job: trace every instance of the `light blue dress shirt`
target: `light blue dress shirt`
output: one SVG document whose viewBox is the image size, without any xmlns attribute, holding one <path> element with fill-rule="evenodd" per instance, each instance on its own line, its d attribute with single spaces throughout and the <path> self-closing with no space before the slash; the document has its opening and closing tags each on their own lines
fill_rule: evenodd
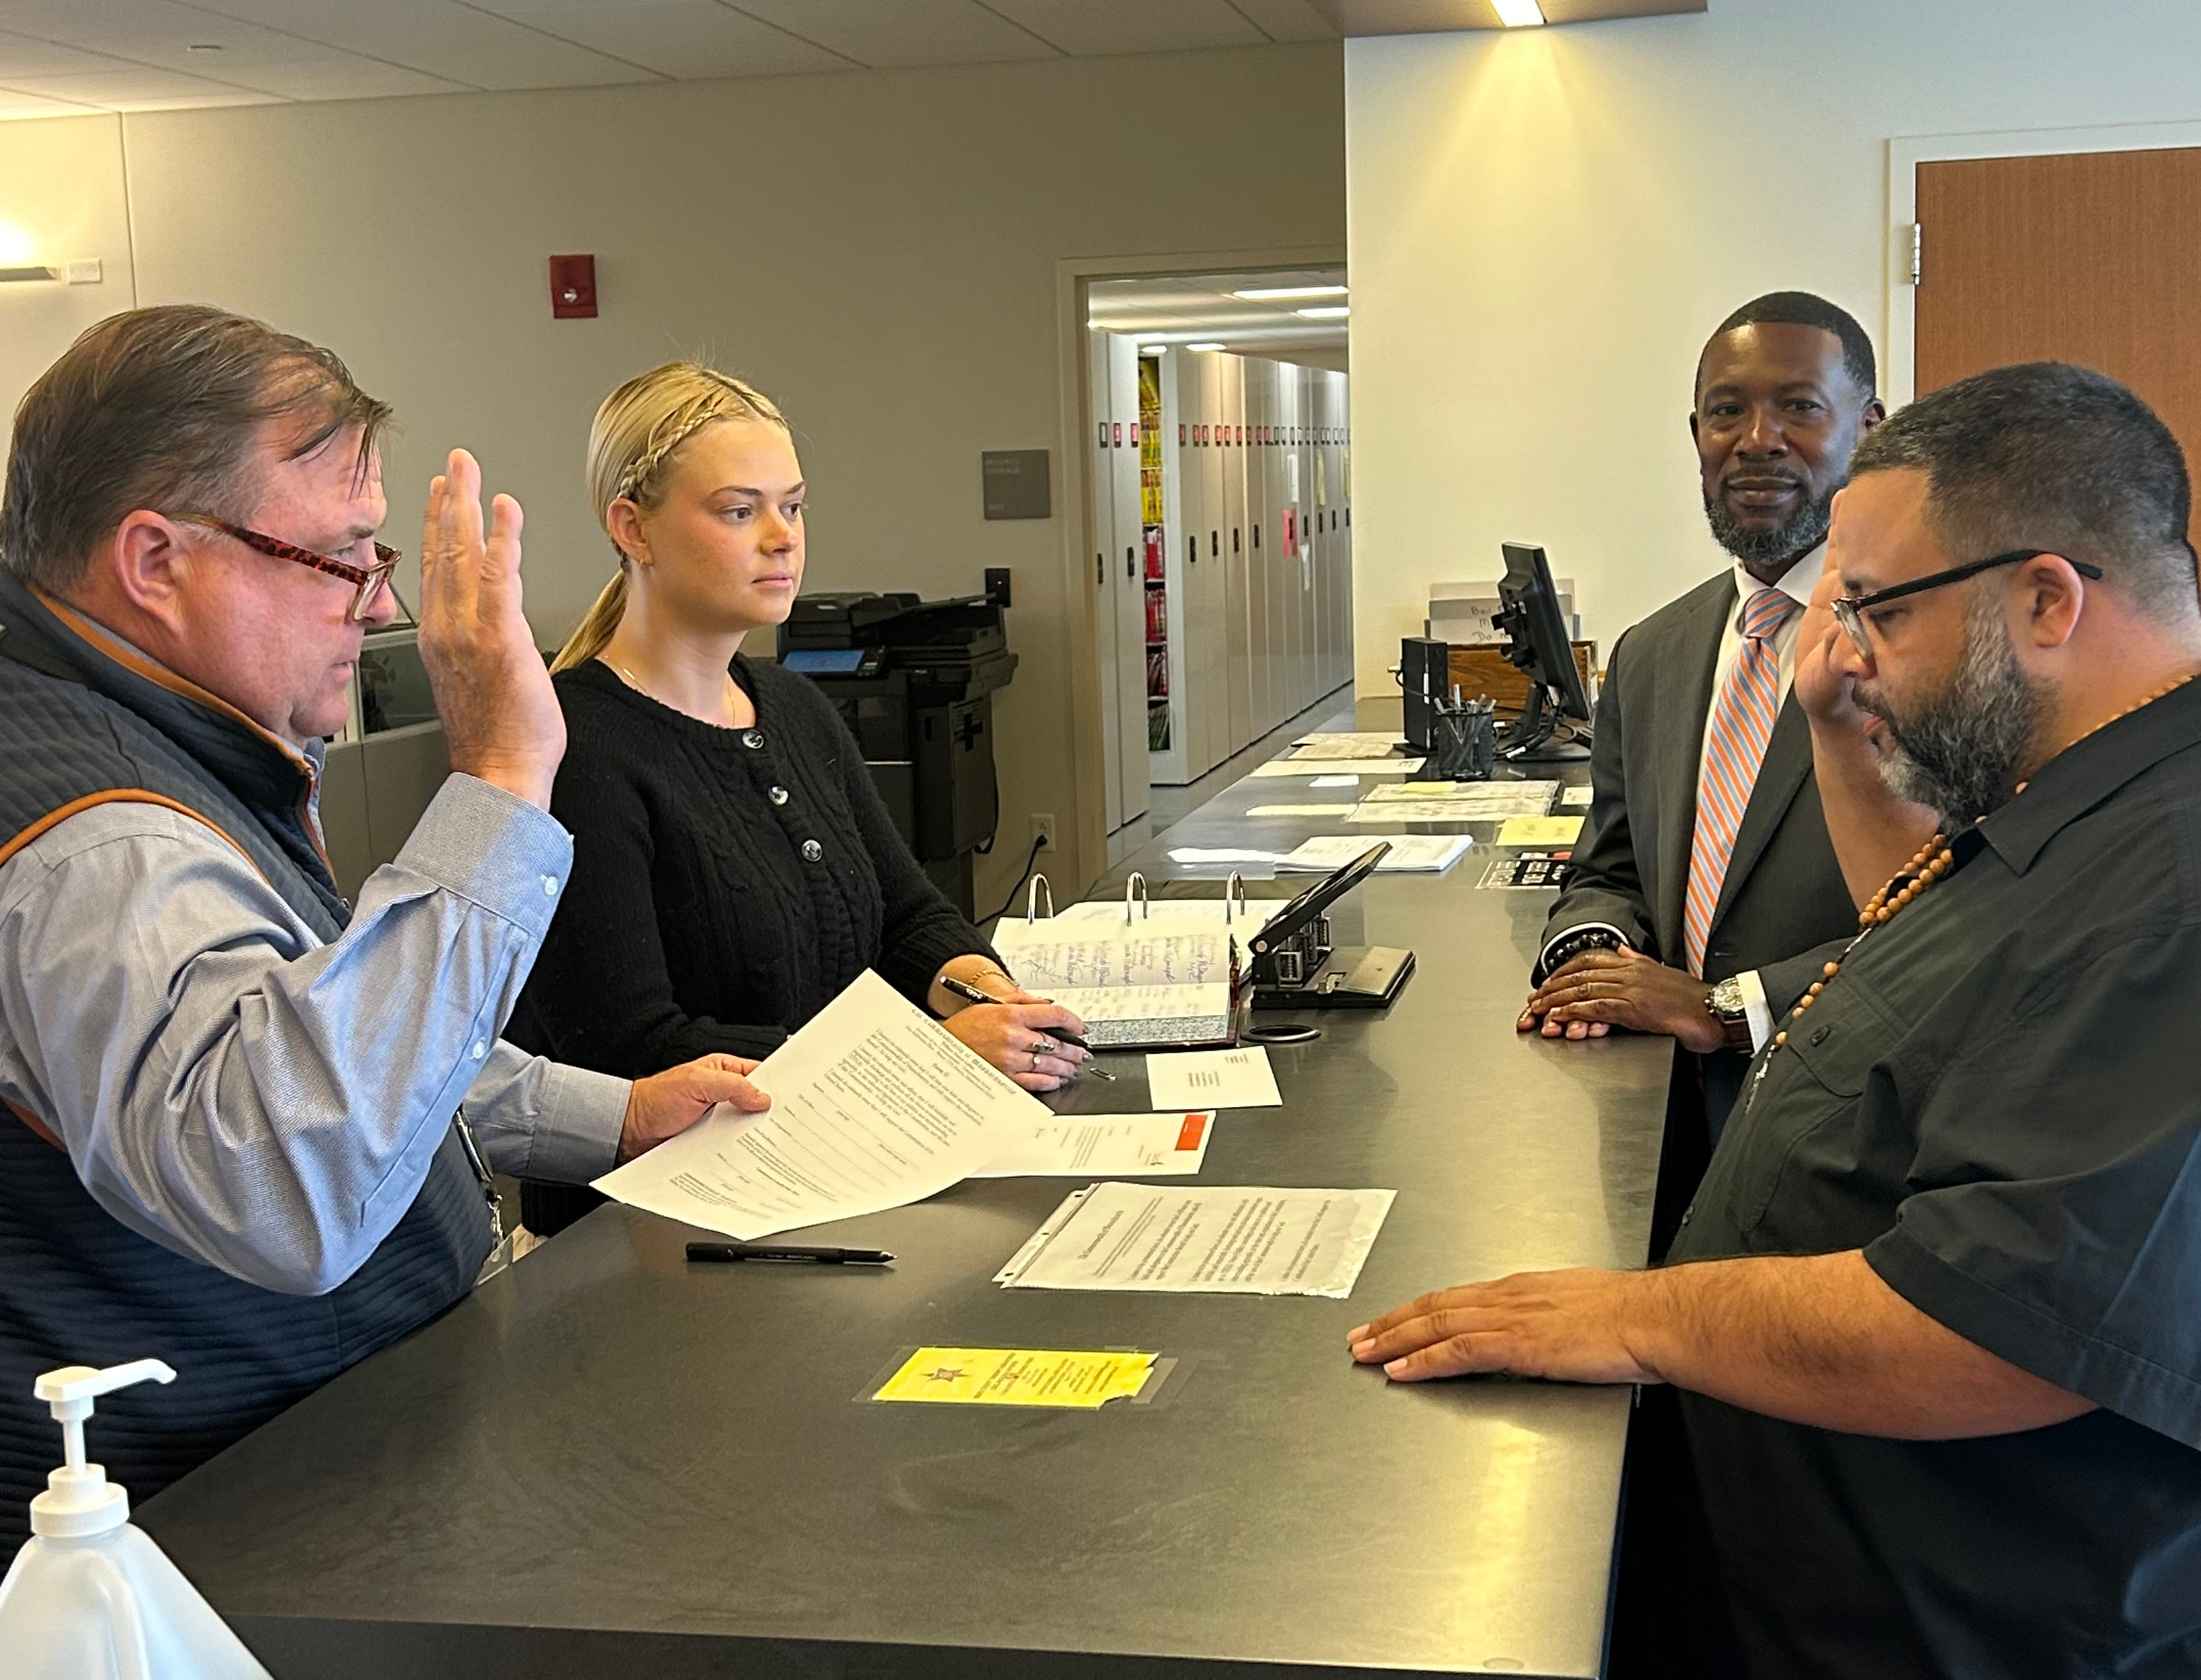
<svg viewBox="0 0 2201 1680">
<path fill-rule="evenodd" d="M 584 1182 L 613 1165 L 631 1084 L 531 1056 L 497 1038 L 558 902 L 571 864 L 572 838 L 548 814 L 477 778 L 453 773 L 396 860 L 369 878 L 345 933 L 324 945 L 236 848 L 202 821 L 152 804 L 109 802 L 70 816 L 0 865 L 0 1095 L 59 1134 L 87 1191 L 119 1221 L 164 1246 L 267 1289 L 295 1294 L 326 1293 L 361 1266 L 412 1204 L 460 1103 L 493 1169 L 538 1178 Z"/>
</svg>

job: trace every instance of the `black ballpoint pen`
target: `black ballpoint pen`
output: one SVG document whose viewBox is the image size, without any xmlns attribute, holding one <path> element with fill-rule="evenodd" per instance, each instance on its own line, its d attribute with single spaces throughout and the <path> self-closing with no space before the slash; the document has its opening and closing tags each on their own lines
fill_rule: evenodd
<svg viewBox="0 0 2201 1680">
<path fill-rule="evenodd" d="M 751 1260 L 810 1262 L 825 1264 L 886 1265 L 895 1260 L 895 1254 L 883 1250 L 728 1242 L 695 1242 L 686 1244 L 686 1258 L 691 1261 L 737 1262 Z"/>
<path fill-rule="evenodd" d="M 994 1005 L 1001 1004 L 1003 1001 L 956 977 L 943 974 L 938 977 L 938 984 L 946 990 L 971 1002 Z M 1089 1057 L 1095 1054 L 1090 1046 L 1080 1037 L 1059 1029 L 1046 1029 L 1048 1036 L 1063 1043 L 1085 1051 Z M 1089 1062 L 1083 1070 L 1112 1083 L 1118 1076 Z"/>
</svg>

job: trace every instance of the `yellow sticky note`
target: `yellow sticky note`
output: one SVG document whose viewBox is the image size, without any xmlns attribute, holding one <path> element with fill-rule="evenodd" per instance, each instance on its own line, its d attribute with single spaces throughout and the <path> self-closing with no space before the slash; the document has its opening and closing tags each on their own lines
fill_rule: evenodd
<svg viewBox="0 0 2201 1680">
<path fill-rule="evenodd" d="M 1494 843 L 1499 846 L 1518 847 L 1570 846 L 1577 838 L 1584 819 L 1581 816 L 1514 817 L 1503 822 Z"/>
<path fill-rule="evenodd" d="M 1136 1395 L 1149 1378 L 1156 1355 L 1151 1353 L 971 1348 L 927 1347 L 916 1351 L 873 1396 L 876 1401 L 1095 1408 L 1113 1398 Z"/>
</svg>

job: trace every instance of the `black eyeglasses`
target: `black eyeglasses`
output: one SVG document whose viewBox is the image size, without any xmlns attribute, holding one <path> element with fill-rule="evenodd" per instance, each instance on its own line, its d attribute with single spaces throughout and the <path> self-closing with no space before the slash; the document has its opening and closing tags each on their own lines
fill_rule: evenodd
<svg viewBox="0 0 2201 1680">
<path fill-rule="evenodd" d="M 375 565 L 365 568 L 210 516 L 179 514 L 169 516 L 177 523 L 190 524 L 213 530 L 269 556 L 306 566 L 353 584 L 356 591 L 348 616 L 355 622 L 363 622 L 380 588 L 388 585 L 405 625 L 413 622 L 412 614 L 394 588 L 393 573 L 402 558 L 401 551 L 379 543 L 374 543 Z"/>
<path fill-rule="evenodd" d="M 1866 632 L 1863 614 L 1888 602 L 1965 579 L 1991 569 L 2019 563 L 2053 552 L 2045 550 L 2021 549 L 1961 565 L 1859 596 L 1840 596 L 1830 602 L 1833 614 L 1861 658 L 1872 659 L 1873 650 Z M 2098 567 L 2063 557 L 2075 571 L 2091 580 L 2100 580 L 2104 575 Z"/>
</svg>

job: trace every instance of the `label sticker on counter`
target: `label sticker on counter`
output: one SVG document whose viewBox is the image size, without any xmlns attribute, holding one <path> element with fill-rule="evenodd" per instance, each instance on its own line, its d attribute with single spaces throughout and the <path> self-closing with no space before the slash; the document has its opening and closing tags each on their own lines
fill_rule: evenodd
<svg viewBox="0 0 2201 1680">
<path fill-rule="evenodd" d="M 1116 1398 L 1136 1398 L 1156 1375 L 1158 1354 L 1146 1352 L 980 1348 L 923 1347 L 910 1354 L 870 1398 L 877 1401 L 1015 1406 L 1095 1409 Z"/>
<path fill-rule="evenodd" d="M 1525 852 L 1515 857 L 1496 860 L 1486 870 L 1478 885 L 1486 889 L 1550 889 L 1564 886 L 1571 869 L 1571 852 Z"/>
</svg>

